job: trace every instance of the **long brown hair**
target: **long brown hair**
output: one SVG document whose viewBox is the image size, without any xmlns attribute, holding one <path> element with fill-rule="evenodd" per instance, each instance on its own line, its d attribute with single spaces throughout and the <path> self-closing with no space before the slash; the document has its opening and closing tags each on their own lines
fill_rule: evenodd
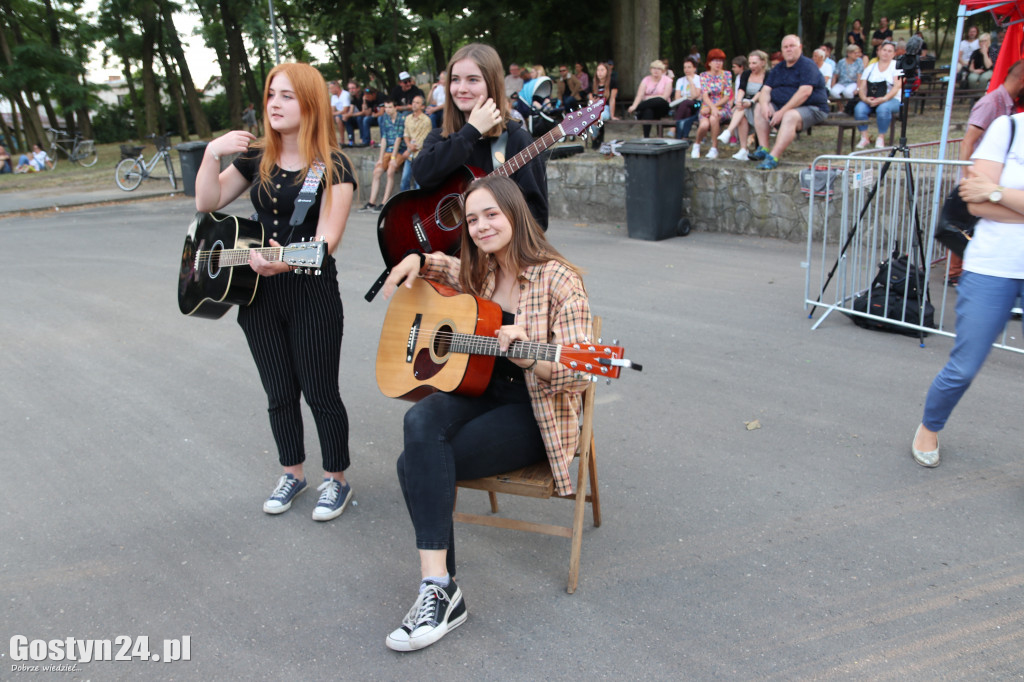
<svg viewBox="0 0 1024 682">
<path fill-rule="evenodd" d="M 480 43 L 471 43 L 458 50 L 451 58 L 446 68 L 448 89 L 443 109 L 442 136 L 446 138 L 460 130 L 466 124 L 466 116 L 456 106 L 451 95 L 452 71 L 454 64 L 465 59 L 469 59 L 478 66 L 485 82 L 488 96 L 493 99 L 502 119 L 499 125 L 493 128 L 483 136 L 488 137 L 498 137 L 505 130 L 507 121 L 510 116 L 510 108 L 506 97 L 504 85 L 504 71 L 500 57 L 493 47 Z"/>
<path fill-rule="evenodd" d="M 477 179 L 470 186 L 463 197 L 465 201 L 473 193 L 480 190 L 486 190 L 494 196 L 497 206 L 508 219 L 512 227 L 512 236 L 502 265 L 507 271 L 517 275 L 527 267 L 555 260 L 579 274 L 579 269 L 562 256 L 547 240 L 545 234 L 532 215 L 521 190 L 515 182 L 498 174 Z M 489 254 L 481 252 L 470 236 L 468 228 L 464 227 L 462 233 L 459 280 L 463 291 L 479 296 L 483 296 L 483 287 L 488 271 Z"/>
<path fill-rule="evenodd" d="M 340 180 L 332 156 L 342 154 L 337 142 L 326 82 L 318 70 L 306 63 L 282 63 L 272 69 L 266 79 L 263 100 L 263 108 L 266 113 L 270 87 L 275 76 L 282 73 L 289 79 L 300 107 L 299 150 L 303 165 L 301 172 L 297 173 L 296 182 L 302 184 L 311 164 L 316 160 L 322 161 L 326 167 L 323 182 L 327 190 Z M 270 126 L 268 121 L 264 137 L 253 146 L 264 149 L 259 169 L 259 183 L 261 191 L 272 189 L 271 173 L 283 150 L 282 135 Z M 330 191 L 324 191 L 325 202 L 330 203 Z"/>
</svg>

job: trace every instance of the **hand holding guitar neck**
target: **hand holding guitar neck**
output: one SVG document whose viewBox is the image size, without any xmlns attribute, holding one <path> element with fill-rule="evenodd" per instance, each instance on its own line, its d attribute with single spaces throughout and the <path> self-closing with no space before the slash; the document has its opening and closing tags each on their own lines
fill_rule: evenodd
<svg viewBox="0 0 1024 682">
<path fill-rule="evenodd" d="M 279 261 L 273 262 L 268 260 L 256 249 L 252 249 L 250 252 L 249 264 L 255 272 L 262 276 L 270 276 L 290 271 L 290 266 L 283 262 Z M 281 246 L 275 239 L 269 239 L 269 245 L 273 247 L 279 247 Z"/>
<path fill-rule="evenodd" d="M 493 99 L 489 98 L 485 98 L 481 95 L 476 106 L 471 111 L 467 122 L 479 131 L 483 136 L 494 127 L 500 124 L 501 120 L 501 113 L 496 106 Z"/>
</svg>

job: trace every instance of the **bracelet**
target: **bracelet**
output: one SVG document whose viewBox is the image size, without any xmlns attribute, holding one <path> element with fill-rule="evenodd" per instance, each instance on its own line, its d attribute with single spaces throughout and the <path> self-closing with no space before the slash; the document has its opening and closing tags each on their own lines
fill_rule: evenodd
<svg viewBox="0 0 1024 682">
<path fill-rule="evenodd" d="M 418 255 L 420 262 L 420 269 L 422 270 L 426 263 L 426 257 L 424 253 L 415 249 L 411 249 L 403 254 L 403 259 L 409 255 Z"/>
</svg>

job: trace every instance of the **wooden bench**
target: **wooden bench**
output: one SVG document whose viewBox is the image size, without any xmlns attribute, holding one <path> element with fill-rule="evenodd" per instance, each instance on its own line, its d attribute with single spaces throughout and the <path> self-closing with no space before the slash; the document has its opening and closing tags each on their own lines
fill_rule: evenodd
<svg viewBox="0 0 1024 682">
<path fill-rule="evenodd" d="M 844 132 L 848 129 L 851 133 L 850 150 L 854 151 L 856 147 L 858 136 L 858 132 L 857 127 L 859 123 L 854 117 L 840 111 L 836 112 L 831 112 L 826 120 L 817 124 L 807 131 L 808 136 L 815 128 L 822 127 L 837 127 L 836 155 L 843 155 L 843 138 Z M 893 146 L 895 139 L 895 132 L 898 122 L 895 118 L 890 126 L 889 133 L 888 146 Z"/>
<path fill-rule="evenodd" d="M 570 562 L 567 592 L 573 594 L 578 584 L 583 526 L 586 503 L 590 503 L 595 528 L 599 527 L 601 522 L 593 427 L 593 414 L 595 385 L 592 381 L 582 395 L 580 436 L 576 454 L 577 472 L 573 495 L 562 495 L 555 493 L 553 476 L 547 460 L 511 472 L 478 479 L 456 481 L 457 488 L 475 489 L 488 492 L 491 513 L 487 515 L 455 511 L 452 518 L 458 522 L 571 538 Z M 572 525 L 562 526 L 496 516 L 499 510 L 496 493 L 508 494 L 542 499 L 559 498 L 573 500 L 575 504 Z M 601 317 L 593 316 L 593 338 L 599 338 L 601 330 Z"/>
<path fill-rule="evenodd" d="M 673 137 L 676 123 L 675 118 L 664 118 L 652 120 L 638 120 L 631 118 L 621 118 L 614 120 L 610 119 L 604 122 L 605 127 L 631 127 L 649 125 L 656 127 L 657 137 Z M 672 131 L 672 134 L 667 134 L 667 131 Z"/>
</svg>

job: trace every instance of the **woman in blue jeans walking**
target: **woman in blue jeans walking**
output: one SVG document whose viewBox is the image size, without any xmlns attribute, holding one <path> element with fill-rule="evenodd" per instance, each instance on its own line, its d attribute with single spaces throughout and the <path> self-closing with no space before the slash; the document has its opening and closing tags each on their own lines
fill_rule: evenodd
<svg viewBox="0 0 1024 682">
<path fill-rule="evenodd" d="M 912 456 L 921 466 L 938 467 L 940 457 L 937 433 L 944 427 L 948 418 L 980 369 L 998 336 L 1010 319 L 1012 309 L 1019 298 L 1024 297 L 1024 154 L 1024 135 L 1013 135 L 1014 129 L 1021 130 L 1024 125 L 1024 115 L 1015 115 L 1013 127 L 1009 117 L 1002 117 L 993 122 L 972 157 L 974 164 L 960 185 L 960 195 L 968 204 L 971 213 L 980 218 L 964 255 L 964 265 L 958 289 L 956 340 L 948 362 L 934 380 L 927 395 L 922 423 L 918 428 L 912 446 Z"/>
<path fill-rule="evenodd" d="M 870 144 L 867 121 L 872 110 L 876 115 L 878 134 L 875 144 L 876 148 L 884 148 L 886 134 L 893 119 L 899 113 L 902 95 L 903 79 L 898 73 L 894 59 L 895 47 L 892 43 L 887 41 L 878 47 L 878 61 L 865 69 L 861 74 L 858 87 L 860 101 L 855 105 L 854 114 L 856 120 L 863 123 L 857 126 L 861 133 L 861 141 L 855 146 L 861 150 Z"/>
</svg>

